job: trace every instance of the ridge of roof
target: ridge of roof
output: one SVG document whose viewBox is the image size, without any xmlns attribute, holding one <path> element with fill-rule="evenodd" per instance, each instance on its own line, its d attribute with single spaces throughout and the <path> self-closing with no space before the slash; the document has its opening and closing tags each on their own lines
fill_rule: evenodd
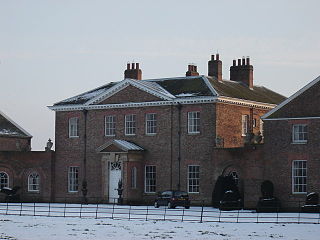
<svg viewBox="0 0 320 240">
<path fill-rule="evenodd" d="M 282 102 L 276 107 L 267 113 L 260 118 L 265 119 L 269 117 L 274 113 L 290 102 L 294 99 L 296 98 L 309 89 L 313 86 L 320 81 L 320 76 L 319 76 L 313 80 L 293 94 L 288 98 Z"/>
<path fill-rule="evenodd" d="M 26 135 L 22 137 L 25 137 L 32 138 L 32 135 L 25 130 L 19 125 L 8 116 L 5 114 L 0 110 L 0 116 L 1 116 L 5 119 L 15 127 L 23 133 L 22 136 L 23 134 Z M 5 136 L 18 136 L 20 135 L 15 135 L 5 134 Z"/>
</svg>

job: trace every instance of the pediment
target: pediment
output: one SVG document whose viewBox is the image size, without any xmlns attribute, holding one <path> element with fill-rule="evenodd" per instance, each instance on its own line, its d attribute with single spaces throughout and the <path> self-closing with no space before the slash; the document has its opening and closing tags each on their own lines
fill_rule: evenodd
<svg viewBox="0 0 320 240">
<path fill-rule="evenodd" d="M 138 102 L 148 102 L 168 100 L 171 100 L 176 97 L 172 95 L 156 83 L 144 81 L 143 80 L 125 79 L 109 89 L 105 92 L 97 96 L 91 100 L 86 103 L 87 106 L 92 104 L 96 105 L 115 104 L 129 103 Z"/>
<path fill-rule="evenodd" d="M 118 140 L 114 139 L 112 140 L 111 140 L 99 147 L 98 147 L 96 151 L 99 153 L 122 152 L 137 151 L 143 151 L 145 150 L 141 147 L 131 142 L 124 140 Z"/>
</svg>

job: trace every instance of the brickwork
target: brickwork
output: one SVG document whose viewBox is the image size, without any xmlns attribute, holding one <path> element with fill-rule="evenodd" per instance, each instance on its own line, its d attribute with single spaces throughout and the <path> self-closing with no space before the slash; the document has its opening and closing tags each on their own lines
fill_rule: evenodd
<svg viewBox="0 0 320 240">
<path fill-rule="evenodd" d="M 0 136 L 0 151 L 28 151 L 31 149 L 30 144 L 30 138 L 24 138 L 10 137 L 6 137 Z"/>
</svg>

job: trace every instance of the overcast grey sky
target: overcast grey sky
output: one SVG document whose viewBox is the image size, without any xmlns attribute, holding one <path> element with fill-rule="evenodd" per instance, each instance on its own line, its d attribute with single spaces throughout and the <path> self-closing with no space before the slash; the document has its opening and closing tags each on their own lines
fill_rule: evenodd
<svg viewBox="0 0 320 240">
<path fill-rule="evenodd" d="M 123 80 L 123 72 L 128 61 L 140 62 L 144 79 L 165 77 L 184 76 L 188 63 L 196 63 L 200 74 L 207 74 L 207 62 L 211 55 L 218 51 L 223 62 L 223 78 L 229 79 L 229 68 L 234 58 L 249 56 L 254 67 L 254 84 L 265 86 L 284 95 L 289 96 L 315 78 L 320 75 L 320 0 L 286 0 L 251 1 L 179 0 L 165 0 L 157 1 L 147 0 L 123 1 L 92 0 L 0 0 L 0 78 L 1 84 L 0 109 L 33 135 L 32 146 L 34 150 L 43 150 L 48 138 L 54 138 L 54 113 L 45 107 L 56 102 L 113 81 Z"/>
</svg>

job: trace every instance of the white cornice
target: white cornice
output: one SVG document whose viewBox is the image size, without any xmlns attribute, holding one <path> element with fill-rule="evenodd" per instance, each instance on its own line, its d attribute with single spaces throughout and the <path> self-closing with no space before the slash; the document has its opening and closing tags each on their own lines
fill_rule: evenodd
<svg viewBox="0 0 320 240">
<path fill-rule="evenodd" d="M 291 117 L 293 118 L 287 117 L 289 118 L 277 118 L 263 119 L 263 121 L 273 121 L 288 120 L 307 120 L 320 119 L 320 117 Z"/>
<path fill-rule="evenodd" d="M 101 109 L 124 108 L 144 107 L 153 106 L 165 106 L 181 104 L 201 104 L 218 102 L 231 104 L 245 106 L 261 108 L 266 109 L 272 109 L 277 105 L 257 102 L 245 100 L 229 98 L 227 97 L 191 97 L 187 98 L 182 98 L 176 99 L 169 101 L 160 101 L 146 102 L 128 103 L 110 104 L 98 105 L 100 104 L 94 105 L 74 105 L 52 106 L 47 107 L 54 111 L 77 111 L 85 109 L 88 110 Z"/>
</svg>

